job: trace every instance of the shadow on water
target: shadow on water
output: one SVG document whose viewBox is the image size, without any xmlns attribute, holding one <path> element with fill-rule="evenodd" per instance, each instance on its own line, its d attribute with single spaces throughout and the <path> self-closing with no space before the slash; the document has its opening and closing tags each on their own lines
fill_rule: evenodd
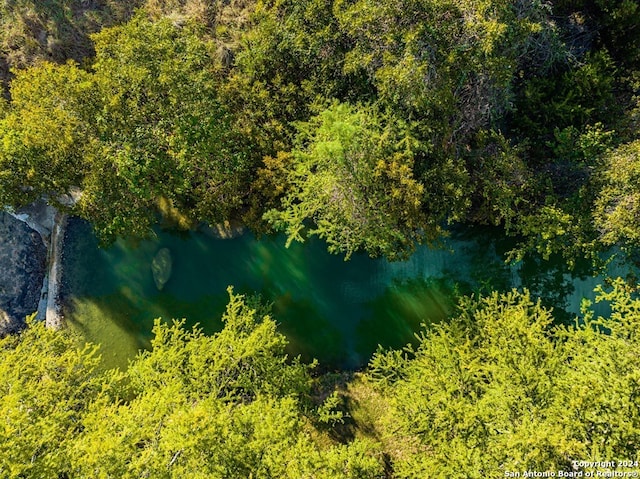
<svg viewBox="0 0 640 479">
<path fill-rule="evenodd" d="M 504 239 L 494 228 L 454 228 L 443 250 L 418 249 L 408 261 L 393 263 L 356 254 L 347 262 L 326 252 L 326 245 L 318 239 L 286 248 L 283 236 L 256 238 L 250 234 L 227 240 L 216 239 L 209 231 L 170 233 L 159 228 L 150 240 L 134 242 L 119 240 L 109 248 L 100 249 L 89 225 L 81 220 L 71 220 L 66 234 L 63 258 L 64 282 L 62 290 L 69 325 L 90 341 L 101 343 L 106 363 L 124 367 L 140 348 L 148 347 L 154 318 L 166 320 L 187 318 L 187 328 L 198 323 L 205 333 L 212 334 L 222 329 L 221 318 L 228 300 L 227 287 L 233 285 L 236 292 L 251 295 L 257 293 L 273 306 L 273 316 L 290 343 L 287 352 L 292 356 L 301 355 L 304 360 L 318 359 L 325 368 L 358 368 L 365 365 L 379 344 L 386 348 L 398 348 L 415 341 L 415 334 L 422 326 L 446 320 L 453 312 L 458 295 L 526 287 L 546 305 L 554 307 L 559 320 L 573 322 L 582 297 L 593 297 L 592 289 L 602 279 L 593 278 L 586 267 L 570 272 L 558 257 L 548 261 L 530 256 L 518 265 L 505 265 L 505 252 L 513 247 L 514 241 Z M 154 256 L 164 248 L 171 254 L 171 272 L 161 291 L 155 283 L 151 267 Z"/>
<path fill-rule="evenodd" d="M 140 349 L 149 349 L 151 345 L 153 323 L 157 317 L 169 323 L 172 319 L 199 318 L 197 325 L 207 334 L 212 334 L 222 329 L 221 317 L 228 300 L 228 294 L 202 296 L 196 301 L 182 301 L 169 294 L 158 294 L 147 298 L 134 295 L 129 287 L 123 286 L 116 292 L 103 296 L 88 296 L 71 298 L 65 306 L 65 317 L 72 332 L 77 332 L 85 341 L 103 345 L 101 351 L 104 366 L 126 368 L 128 360 L 133 358 Z M 188 327 L 194 326 L 197 321 L 188 321 Z M 180 310 L 179 316 L 172 313 Z"/>
<path fill-rule="evenodd" d="M 597 284 L 605 283 L 607 279 L 602 270 L 587 259 L 577 261 L 572 270 L 561 255 L 552 255 L 548 260 L 533 254 L 527 254 L 519 263 L 508 265 L 504 260 L 517 243 L 516 239 L 504 236 L 498 229 L 487 227 L 468 227 L 455 230 L 452 237 L 470 251 L 466 256 L 470 266 L 468 280 L 462 280 L 454 275 L 463 294 L 479 293 L 486 294 L 492 291 L 507 291 L 515 288 L 520 290 L 527 289 L 534 298 L 539 298 L 544 307 L 552 309 L 556 324 L 574 325 L 576 316 L 580 316 L 580 306 L 583 298 L 594 298 L 593 290 Z M 624 275 L 628 265 L 619 265 L 608 267 L 607 273 L 614 276 Z M 596 314 L 608 314 L 608 307 L 604 303 L 595 306 Z"/>
<path fill-rule="evenodd" d="M 553 308 L 555 321 L 560 324 L 572 324 L 576 314 L 568 311 L 569 305 L 568 298 L 575 293 L 574 277 L 568 274 L 566 266 L 559 257 L 553 257 L 547 260 L 527 254 L 521 263 L 519 272 L 523 287 L 529 290 L 533 297 L 540 298 L 542 305 L 548 308 Z"/>
<path fill-rule="evenodd" d="M 522 287 L 528 289 L 534 298 L 539 298 L 543 306 L 553 309 L 555 324 L 574 325 L 576 318 L 580 316 L 580 306 L 583 298 L 595 299 L 594 288 L 599 284 L 606 284 L 608 277 L 603 275 L 589 260 L 583 260 L 577 261 L 573 269 L 569 269 L 561 255 L 552 255 L 548 260 L 532 255 L 527 255 L 520 264 L 518 273 Z M 610 312 L 607 304 L 601 303 L 593 308 L 596 314 L 606 315 Z M 615 276 L 622 274 L 626 267 L 612 267 L 607 270 L 608 274 Z"/>
<path fill-rule="evenodd" d="M 455 300 L 454 288 L 449 280 L 443 279 L 430 279 L 415 278 L 411 279 L 395 279 L 384 291 L 381 295 L 366 304 L 367 318 L 358 324 L 357 331 L 357 351 L 361 358 L 370 358 L 379 345 L 386 349 L 391 348 L 400 348 L 410 343 L 416 344 L 416 332 L 420 330 L 423 325 L 428 326 L 446 320 L 454 310 Z"/>
<path fill-rule="evenodd" d="M 278 323 L 278 330 L 288 338 L 289 342 L 287 349 L 288 354 L 293 357 L 300 355 L 303 361 L 308 362 L 318 358 L 318 352 L 322 351 L 322 366 L 333 367 L 338 367 L 342 366 L 344 352 L 346 348 L 344 338 L 338 329 L 334 327 L 328 319 L 321 314 L 310 299 L 293 299 L 292 294 L 288 293 L 277 297 L 272 304 L 273 316 Z"/>
</svg>

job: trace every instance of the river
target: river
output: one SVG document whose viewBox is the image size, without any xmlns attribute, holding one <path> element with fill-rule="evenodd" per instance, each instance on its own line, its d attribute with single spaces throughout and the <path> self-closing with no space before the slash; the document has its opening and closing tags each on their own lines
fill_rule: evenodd
<svg viewBox="0 0 640 479">
<path fill-rule="evenodd" d="M 315 239 L 285 249 L 283 236 L 256 238 L 249 232 L 235 239 L 218 239 L 209 231 L 178 233 L 156 229 L 154 238 L 146 241 L 118 241 L 109 248 L 100 249 L 88 223 L 75 219 L 68 224 L 63 255 L 65 317 L 69 325 L 85 339 L 101 344 L 106 365 L 124 367 L 140 348 L 148 347 L 154 318 L 186 318 L 188 326 L 198 323 L 208 334 L 222 329 L 220 317 L 227 300 L 226 286 L 233 285 L 236 292 L 259 295 L 273 305 L 273 314 L 290 343 L 289 353 L 310 360 L 315 357 L 325 369 L 353 369 L 365 365 L 378 345 L 397 348 L 414 341 L 421 325 L 445 320 L 454 310 L 455 296 L 474 292 L 527 287 L 556 310 L 558 319 L 570 321 L 579 313 L 582 297 L 593 298 L 593 287 L 603 279 L 589 276 L 585 264 L 571 273 L 558 258 L 547 262 L 533 257 L 514 265 L 504 264 L 505 253 L 514 245 L 513 240 L 503 238 L 498 230 L 489 228 L 462 228 L 453 230 L 441 249 L 422 247 L 406 262 L 390 262 L 356 254 L 346 263 L 341 257 L 328 254 L 322 241 Z M 151 264 L 159 250 L 169 249 L 172 261 L 171 275 L 161 291 L 154 282 Z"/>
</svg>

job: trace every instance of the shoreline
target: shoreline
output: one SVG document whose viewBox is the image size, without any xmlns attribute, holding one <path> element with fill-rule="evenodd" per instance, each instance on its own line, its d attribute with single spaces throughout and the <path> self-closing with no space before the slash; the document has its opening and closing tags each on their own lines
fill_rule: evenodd
<svg viewBox="0 0 640 479">
<path fill-rule="evenodd" d="M 47 250 L 47 256 L 42 287 L 36 313 L 36 318 L 45 322 L 47 327 L 58 329 L 63 326 L 63 317 L 61 312 L 60 291 L 62 276 L 61 258 L 67 220 L 67 214 L 60 211 L 43 200 L 38 201 L 15 212 L 7 211 L 11 216 L 24 223 L 31 229 L 39 234 Z"/>
<path fill-rule="evenodd" d="M 47 301 L 45 317 L 45 324 L 47 328 L 60 329 L 63 325 L 63 319 L 60 296 L 60 289 L 62 278 L 62 265 L 61 261 L 62 257 L 63 243 L 68 218 L 66 213 L 57 211 L 55 216 L 53 229 L 51 234 L 49 255 L 47 267 Z"/>
</svg>

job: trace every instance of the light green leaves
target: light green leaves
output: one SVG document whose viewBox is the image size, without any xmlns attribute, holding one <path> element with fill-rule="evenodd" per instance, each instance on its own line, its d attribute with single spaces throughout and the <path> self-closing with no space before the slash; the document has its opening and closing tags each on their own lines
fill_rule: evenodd
<svg viewBox="0 0 640 479">
<path fill-rule="evenodd" d="M 70 188 L 80 185 L 85 166 L 82 159 L 87 144 L 91 113 L 93 105 L 90 76 L 72 63 L 59 66 L 45 63 L 17 75 L 12 84 L 12 99 L 0 123 L 0 180 L 0 201 L 5 205 L 20 206 L 45 194 L 67 193 Z"/>
<path fill-rule="evenodd" d="M 414 242 L 432 238 L 437 228 L 431 229 L 426 224 L 421 210 L 424 188 L 413 176 L 413 151 L 403 145 L 403 131 L 393 118 L 383 116 L 370 107 L 353 107 L 346 104 L 335 103 L 308 122 L 299 125 L 298 146 L 291 154 L 293 158 L 288 177 L 289 191 L 282 201 L 282 209 L 269 211 L 265 216 L 277 228 L 286 231 L 289 243 L 293 240 L 302 241 L 305 234 L 316 235 L 326 240 L 330 252 L 345 253 L 347 259 L 356 251 L 363 250 L 373 256 L 403 257 L 413 250 Z"/>
<path fill-rule="evenodd" d="M 460 315 L 449 323 L 434 327 L 423 335 L 417 349 L 404 358 L 397 352 L 378 353 L 372 362 L 370 376 L 392 405 L 391 412 L 377 423 L 381 435 L 399 438 L 397 443 L 414 444 L 421 452 L 409 456 L 394 451 L 394 469 L 399 476 L 415 478 L 446 474 L 452 477 L 504 477 L 504 470 L 569 470 L 571 458 L 639 458 L 634 447 L 640 434 L 640 408 L 638 404 L 640 360 L 637 355 L 640 302 L 632 298 L 623 280 L 617 280 L 611 292 L 601 294 L 600 299 L 611 302 L 613 313 L 609 319 L 594 319 L 591 312 L 573 327 L 553 326 L 552 312 L 543 308 L 526 293 L 493 294 L 484 298 L 462 300 Z"/>
<path fill-rule="evenodd" d="M 76 439 L 82 429 L 81 422 L 91 404 L 99 395 L 101 391 L 109 388 L 110 376 L 99 376 L 97 369 L 99 358 L 94 347 L 89 346 L 78 350 L 76 343 L 66 335 L 45 328 L 43 322 L 37 322 L 31 318 L 27 323 L 29 327 L 17 336 L 8 336 L 0 340 L 0 418 L 0 475 L 4 477 L 55 477 L 59 471 L 68 469 L 70 458 L 67 450 Z"/>
<path fill-rule="evenodd" d="M 309 367 L 287 357 L 284 351 L 287 341 L 276 329 L 275 323 L 257 301 L 235 294 L 229 289 L 230 300 L 223 318 L 225 326 L 222 331 L 212 336 L 205 336 L 200 329 L 185 330 L 180 321 L 169 325 L 157 320 L 151 350 L 140 353 L 125 372 L 101 370 L 94 346 L 78 349 L 76 342 L 63 331 L 46 330 L 43 323 L 29 322 L 29 327 L 19 336 L 9 336 L 0 341 L 0 476 L 11 478 L 25 477 L 124 478 L 233 478 L 238 477 L 298 479 L 302 478 L 353 479 L 380 477 L 383 470 L 374 444 L 357 441 L 341 445 L 320 437 L 307 416 L 311 410 L 306 404 L 311 381 Z"/>
<path fill-rule="evenodd" d="M 603 242 L 608 245 L 621 244 L 636 248 L 640 243 L 640 231 L 638 227 L 640 215 L 640 141 L 635 141 L 621 146 L 605 155 L 602 169 L 604 186 L 596 202 L 594 216 Z"/>
</svg>

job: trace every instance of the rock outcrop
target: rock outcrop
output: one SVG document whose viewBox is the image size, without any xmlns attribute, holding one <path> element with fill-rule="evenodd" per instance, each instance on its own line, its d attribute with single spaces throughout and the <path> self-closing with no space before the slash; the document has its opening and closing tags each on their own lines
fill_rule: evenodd
<svg viewBox="0 0 640 479">
<path fill-rule="evenodd" d="M 45 199 L 41 199 L 14 212 L 8 211 L 10 215 L 24 222 L 32 229 L 36 231 L 40 234 L 45 245 L 49 248 L 49 239 L 55 223 L 55 219 L 56 209 L 47 203 Z"/>
<path fill-rule="evenodd" d="M 45 320 L 47 328 L 60 329 L 63 323 L 63 319 L 59 295 L 62 276 L 62 270 L 61 257 L 65 230 L 67 222 L 67 217 L 65 213 L 57 212 L 54 219 L 50 242 L 48 264 L 48 275 L 46 288 L 47 299 Z"/>
<path fill-rule="evenodd" d="M 37 311 L 41 297 L 46 270 L 47 256 L 47 249 L 40 234 L 25 223 L 5 212 L 0 212 L 0 336 L 19 331 L 25 326 L 25 317 Z"/>
</svg>

